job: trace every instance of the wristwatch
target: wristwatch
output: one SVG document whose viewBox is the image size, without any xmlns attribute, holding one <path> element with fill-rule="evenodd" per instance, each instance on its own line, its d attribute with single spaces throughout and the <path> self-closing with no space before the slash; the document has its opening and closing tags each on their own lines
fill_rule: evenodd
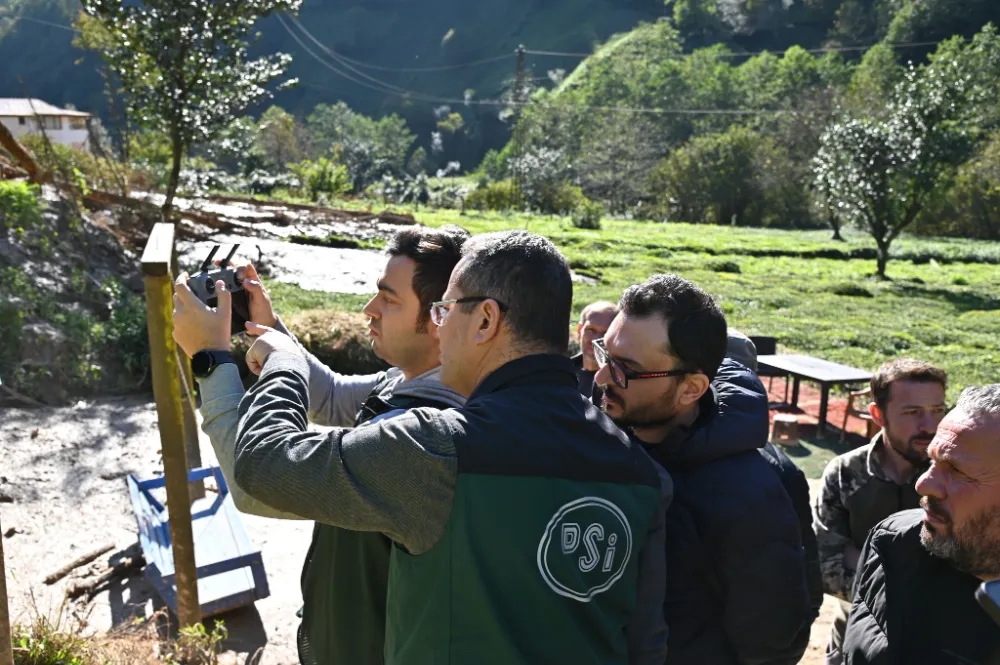
<svg viewBox="0 0 1000 665">
<path fill-rule="evenodd" d="M 192 372 L 196 378 L 203 379 L 209 377 L 219 365 L 226 363 L 234 363 L 236 362 L 232 355 L 229 351 L 217 350 L 202 350 L 193 355 L 191 362 Z"/>
</svg>

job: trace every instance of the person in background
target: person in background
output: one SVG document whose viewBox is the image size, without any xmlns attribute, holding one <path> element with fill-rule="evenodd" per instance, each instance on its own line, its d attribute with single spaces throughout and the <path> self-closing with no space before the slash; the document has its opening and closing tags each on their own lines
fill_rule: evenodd
<svg viewBox="0 0 1000 665">
<path fill-rule="evenodd" d="M 387 263 L 377 283 L 378 292 L 365 307 L 373 352 L 394 367 L 386 372 L 354 377 L 336 373 L 298 345 L 308 367 L 309 420 L 324 426 L 362 427 L 417 407 L 447 408 L 464 404 L 464 398 L 440 383 L 440 347 L 430 317 L 431 303 L 441 298 L 468 234 L 457 226 L 438 229 L 411 228 L 398 233 L 387 243 Z M 301 576 L 303 604 L 297 642 L 300 665 L 343 663 L 379 665 L 383 662 L 387 589 L 391 540 L 381 533 L 352 531 L 317 521 Z M 193 298 L 182 279 L 178 281 L 175 336 L 183 349 L 195 357 L 193 364 L 202 395 L 203 429 L 209 436 L 237 508 L 246 513 L 285 519 L 304 519 L 302 512 L 279 510 L 244 493 L 235 479 L 235 450 L 239 417 L 237 410 L 244 393 L 239 374 L 228 351 L 230 322 L 228 313 L 212 311 Z M 252 264 L 238 269 L 249 298 L 252 333 L 267 325 L 291 336 L 274 312 L 269 297 Z M 319 472 L 324 461 L 313 458 Z"/>
<path fill-rule="evenodd" d="M 776 473 L 789 496 L 797 516 L 806 565 L 806 576 L 810 599 L 815 619 L 819 615 L 823 602 L 824 596 L 816 536 L 813 530 L 813 514 L 809 483 L 804 473 L 780 447 L 769 441 L 759 451 Z M 748 337 L 729 327 L 727 342 L 726 357 L 738 362 L 756 373 L 757 369 L 756 347 Z"/>
<path fill-rule="evenodd" d="M 442 299 L 430 307 L 441 349 L 441 382 L 468 399 L 463 407 L 441 410 L 421 408 L 359 428 L 314 432 L 306 430 L 309 369 L 298 348 L 287 336 L 269 330 L 248 351 L 248 365 L 261 376 L 240 403 L 240 424 L 235 447 L 235 478 L 245 493 L 269 505 L 352 531 L 385 533 L 393 541 L 388 580 L 385 653 L 388 665 L 484 665 L 531 664 L 663 665 L 667 633 L 662 611 L 665 567 L 663 515 L 673 490 L 669 478 L 644 452 L 578 392 L 576 375 L 567 353 L 573 286 L 567 261 L 549 240 L 521 231 L 481 235 L 467 242 Z"/>
<path fill-rule="evenodd" d="M 666 665 L 735 665 L 744 663 L 793 665 L 799 661 L 806 648 L 814 615 L 809 598 L 798 520 L 787 492 L 759 451 L 768 441 L 768 399 L 763 386 L 750 369 L 725 357 L 728 325 L 720 308 L 704 290 L 676 275 L 656 275 L 624 292 L 618 313 L 602 342 L 594 344 L 600 369 L 594 379 L 603 392 L 603 411 L 641 443 L 675 480 L 674 503 L 666 513 L 667 581 L 664 613 L 670 632 Z"/>
<path fill-rule="evenodd" d="M 608 301 L 599 301 L 587 305 L 581 313 L 580 320 L 577 327 L 577 334 L 580 347 L 580 353 L 572 357 L 579 381 L 579 391 L 586 397 L 590 398 L 593 394 L 594 384 L 594 375 L 598 369 L 592 346 L 594 340 L 602 339 L 612 321 L 619 311 L 617 305 Z"/>
<path fill-rule="evenodd" d="M 846 665 L 997 665 L 1000 661 L 1000 628 L 976 601 L 975 593 L 981 582 L 1000 579 L 1000 383 L 963 390 L 955 408 L 940 422 L 927 452 L 931 467 L 915 482 L 922 509 L 902 511 L 874 526 L 862 550 L 854 590 L 854 602 L 847 625 L 843 651 Z"/>
<path fill-rule="evenodd" d="M 839 665 L 843 662 L 842 647 L 848 616 L 851 610 L 852 589 L 862 547 L 872 527 L 896 512 L 918 507 L 920 499 L 913 484 L 928 464 L 928 448 L 946 411 L 945 397 L 948 379 L 945 371 L 928 363 L 908 358 L 901 358 L 884 363 L 871 378 L 872 403 L 869 411 L 875 423 L 881 428 L 870 443 L 833 459 L 826 467 L 815 505 L 814 520 L 824 591 L 838 599 L 827 654 L 827 665 Z"/>
</svg>

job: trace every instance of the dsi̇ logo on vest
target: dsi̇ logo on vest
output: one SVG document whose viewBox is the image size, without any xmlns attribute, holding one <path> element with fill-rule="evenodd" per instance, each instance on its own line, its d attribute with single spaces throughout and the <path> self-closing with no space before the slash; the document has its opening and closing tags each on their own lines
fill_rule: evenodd
<svg viewBox="0 0 1000 665">
<path fill-rule="evenodd" d="M 551 518 L 538 546 L 537 563 L 542 577 L 551 589 L 562 596 L 583 602 L 589 602 L 594 596 L 611 588 L 623 575 L 632 551 L 632 532 L 626 516 L 614 503 L 600 497 L 585 497 L 563 505 Z"/>
</svg>

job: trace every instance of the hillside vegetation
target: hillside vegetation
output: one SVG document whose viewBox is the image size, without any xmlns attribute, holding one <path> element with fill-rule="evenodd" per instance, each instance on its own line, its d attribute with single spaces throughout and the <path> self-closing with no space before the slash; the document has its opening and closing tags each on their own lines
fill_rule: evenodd
<svg viewBox="0 0 1000 665">
<path fill-rule="evenodd" d="M 642 22 L 669 16 L 676 24 L 684 51 L 719 43 L 736 52 L 767 50 L 779 53 L 796 44 L 808 48 L 869 45 L 884 39 L 895 42 L 936 42 L 956 34 L 970 37 L 988 21 L 1000 19 L 1000 6 L 990 0 L 806 0 L 790 3 L 774 0 L 515 0 L 481 3 L 458 0 L 428 0 L 418 3 L 397 0 L 328 2 L 312 0 L 303 5 L 301 20 L 322 43 L 349 59 L 389 70 L 359 67 L 366 75 L 392 86 L 421 94 L 408 96 L 364 77 L 328 57 L 314 58 L 274 18 L 261 23 L 259 47 L 262 52 L 286 52 L 296 57 L 289 74 L 302 82 L 297 88 L 279 94 L 276 102 L 303 120 L 317 103 L 343 102 L 368 116 L 396 112 L 404 116 L 426 148 L 439 119 L 433 111 L 448 99 L 463 99 L 468 90 L 475 99 L 496 99 L 509 89 L 515 70 L 513 51 L 520 43 L 532 50 L 585 53 L 612 35 L 629 31 Z M 104 83 L 98 75 L 99 59 L 74 47 L 70 26 L 79 11 L 79 0 L 0 0 L 0 96 L 19 97 L 29 94 L 56 104 L 70 104 L 106 116 L 108 106 L 103 96 Z M 447 146 L 441 162 L 457 159 L 468 168 L 477 163 L 487 148 L 502 146 L 510 128 L 497 120 L 497 108 L 450 104 L 465 117 L 464 138 Z M 527 79 L 547 79 L 549 70 L 573 71 L 581 58 L 527 55 Z M 933 45 L 906 48 L 901 57 L 919 61 Z M 442 71 L 419 72 L 390 70 L 437 67 L 459 67 Z M 324 51 L 304 36 L 299 37 L 321 57 Z M 466 68 L 469 63 L 505 55 L 509 57 Z M 330 65 L 357 80 L 351 81 L 330 70 Z M 844 56 L 855 60 L 862 53 L 851 51 Z"/>
</svg>

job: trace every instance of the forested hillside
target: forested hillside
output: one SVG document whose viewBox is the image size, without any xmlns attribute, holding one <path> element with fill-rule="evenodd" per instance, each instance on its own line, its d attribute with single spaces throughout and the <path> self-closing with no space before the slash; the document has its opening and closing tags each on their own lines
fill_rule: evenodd
<svg viewBox="0 0 1000 665">
<path fill-rule="evenodd" d="M 260 51 L 290 53 L 296 57 L 289 73 L 301 84 L 278 95 L 275 102 L 303 120 L 317 103 L 346 102 L 355 110 L 372 116 L 398 112 L 407 120 L 421 144 L 428 146 L 440 115 L 433 111 L 448 103 L 464 117 L 461 140 L 450 142 L 448 159 L 459 159 L 466 168 L 476 163 L 488 147 L 499 147 L 506 140 L 508 128 L 498 121 L 495 106 L 465 106 L 453 100 L 500 98 L 515 76 L 514 48 L 523 43 L 528 49 L 526 78 L 546 87 L 550 70 L 572 70 L 582 58 L 530 54 L 530 50 L 564 53 L 587 53 L 612 35 L 667 15 L 677 26 L 677 48 L 685 51 L 720 42 L 734 53 L 767 50 L 780 53 L 796 43 L 806 48 L 867 46 L 881 40 L 923 44 L 901 50 L 901 57 L 920 59 L 933 49 L 933 43 L 955 34 L 970 36 L 989 20 L 1000 19 L 1000 4 L 990 0 L 671 0 L 499 0 L 489 3 L 460 0 L 339 0 L 308 0 L 301 11 L 301 25 L 269 18 L 260 25 Z M 100 59 L 74 47 L 71 26 L 79 10 L 78 0 L 0 0 L 0 96 L 33 96 L 107 115 L 102 79 L 97 75 Z M 860 57 L 862 51 L 847 51 L 846 59 Z"/>
</svg>

